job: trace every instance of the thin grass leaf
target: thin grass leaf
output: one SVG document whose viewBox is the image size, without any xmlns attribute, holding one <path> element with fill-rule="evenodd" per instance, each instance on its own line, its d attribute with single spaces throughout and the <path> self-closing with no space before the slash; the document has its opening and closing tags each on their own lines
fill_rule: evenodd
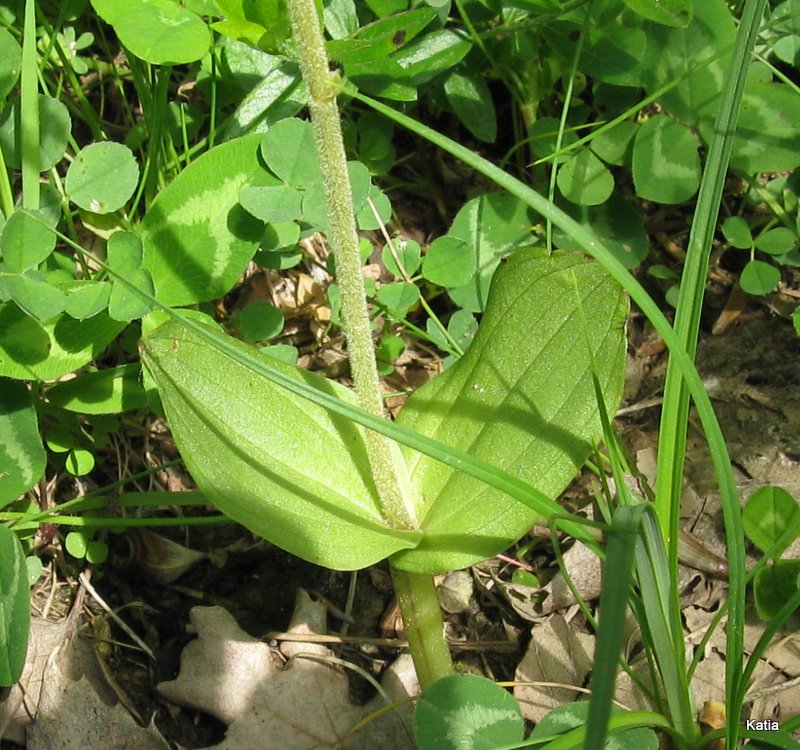
<svg viewBox="0 0 800 750">
<path fill-rule="evenodd" d="M 650 641 L 660 675 L 670 715 L 677 730 L 684 739 L 690 740 L 698 736 L 699 730 L 696 722 L 692 696 L 684 663 L 675 661 L 676 641 L 683 641 L 683 632 L 679 617 L 676 630 L 670 593 L 671 583 L 671 571 L 663 541 L 652 506 L 647 505 L 648 513 L 641 518 L 642 535 L 636 546 L 636 566 L 643 606 L 643 614 L 649 630 Z"/>
<path fill-rule="evenodd" d="M 695 354 L 709 259 L 750 57 L 766 7 L 766 0 L 746 0 L 729 70 L 726 77 L 700 188 L 680 287 L 675 326 L 676 334 L 682 346 L 693 360 Z M 670 591 L 673 629 L 680 627 L 678 581 L 678 528 L 689 409 L 689 392 L 686 363 L 678 360 L 671 345 L 659 436 L 658 473 L 656 489 L 656 507 L 661 527 L 668 544 L 672 582 Z M 741 687 L 744 615 L 744 547 L 740 508 L 736 496 L 722 493 L 722 504 L 726 530 L 729 568 L 729 616 L 727 629 L 726 686 L 728 717 L 727 746 L 736 747 L 741 705 L 733 702 Z M 708 440 L 714 463 L 728 460 L 720 454 L 725 450 L 723 444 Z M 683 665 L 684 651 L 683 640 L 675 639 L 673 660 Z"/>
<path fill-rule="evenodd" d="M 38 87 L 37 75 L 38 71 L 36 44 L 35 0 L 26 0 L 25 6 L 20 98 L 20 130 L 22 170 L 22 205 L 27 209 L 38 210 L 40 194 L 39 187 L 39 143 L 40 137 Z"/>
<path fill-rule="evenodd" d="M 628 602 L 637 535 L 644 515 L 649 508 L 644 505 L 619 507 L 614 514 L 607 542 L 606 561 L 600 599 L 600 625 L 596 644 L 595 659 L 590 686 L 592 694 L 587 722 L 586 750 L 602 750 L 605 746 L 615 689 L 619 655 L 622 649 L 625 630 L 625 616 Z"/>
</svg>

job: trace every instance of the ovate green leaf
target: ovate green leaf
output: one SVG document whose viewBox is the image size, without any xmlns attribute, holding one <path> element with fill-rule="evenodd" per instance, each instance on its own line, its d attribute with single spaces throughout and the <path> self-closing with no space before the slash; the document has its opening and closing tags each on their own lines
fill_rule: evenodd
<svg viewBox="0 0 800 750">
<path fill-rule="evenodd" d="M 752 260 L 745 265 L 740 275 L 739 283 L 743 290 L 749 294 L 756 295 L 764 295 L 774 290 L 780 281 L 781 275 L 779 269 L 768 263 L 758 260 Z"/>
<path fill-rule="evenodd" d="M 602 204 L 611 196 L 614 186 L 614 180 L 610 172 L 595 154 L 588 148 L 582 148 L 572 155 L 560 168 L 557 177 L 557 184 L 563 196 L 573 203 L 590 206 Z"/>
<path fill-rule="evenodd" d="M 68 169 L 65 184 L 66 193 L 72 201 L 82 208 L 93 213 L 102 214 L 114 212 L 121 208 L 132 195 L 138 181 L 139 169 L 132 152 L 123 144 L 112 142 L 91 143 L 80 151 Z"/>
<path fill-rule="evenodd" d="M 234 314 L 234 324 L 243 338 L 249 341 L 263 341 L 275 337 L 282 331 L 284 324 L 284 317 L 280 309 L 271 305 L 265 300 L 256 299 Z"/>
<path fill-rule="evenodd" d="M 638 131 L 634 145 L 632 167 L 637 196 L 660 203 L 674 204 L 688 200 L 697 190 L 700 180 L 700 161 L 697 149 L 698 143 L 688 129 L 663 115 L 654 115 Z"/>
<path fill-rule="evenodd" d="M 377 290 L 376 296 L 379 302 L 383 305 L 392 313 L 401 315 L 420 301 L 420 292 L 418 287 L 411 283 L 403 282 L 394 282 L 383 286 Z"/>
<path fill-rule="evenodd" d="M 778 558 L 800 533 L 800 507 L 790 493 L 780 487 L 766 486 L 754 492 L 748 499 L 743 510 L 742 520 L 745 532 L 749 539 L 765 553 L 770 550 L 774 558 Z M 782 537 L 785 543 L 776 549 L 770 549 Z"/>
<path fill-rule="evenodd" d="M 66 302 L 66 297 L 62 291 L 46 282 L 41 274 L 32 270 L 22 274 L 8 275 L 4 281 L 6 289 L 12 298 L 26 313 L 43 322 L 50 320 L 64 311 Z"/>
<path fill-rule="evenodd" d="M 267 166 L 280 180 L 294 187 L 306 187 L 321 182 L 322 175 L 314 139 L 313 128 L 309 122 L 293 118 L 287 118 L 274 125 L 263 138 L 260 149 Z"/>
<path fill-rule="evenodd" d="M 0 525 L 0 686 L 6 687 L 15 683 L 21 676 L 26 660 L 28 637 L 30 625 L 30 607 L 27 569 L 23 549 L 16 535 L 5 526 Z"/>
<path fill-rule="evenodd" d="M 92 0 L 92 5 L 100 16 L 113 27 L 122 42 L 133 54 L 149 63 L 161 65 L 176 65 L 197 61 L 207 53 L 211 44 L 210 30 L 198 15 L 183 7 L 173 0 Z"/>
<path fill-rule="evenodd" d="M 65 306 L 65 311 L 69 316 L 79 320 L 83 320 L 92 317 L 107 308 L 112 284 L 108 282 L 98 282 L 86 280 L 73 282 L 67 285 L 66 292 L 67 296 Z"/>
<path fill-rule="evenodd" d="M 420 750 L 492 750 L 499 746 L 513 745 L 522 741 L 524 734 L 524 722 L 519 705 L 512 695 L 503 688 L 490 680 L 474 674 L 454 674 L 437 681 L 421 695 L 414 713 L 415 739 Z"/>
<path fill-rule="evenodd" d="M 161 191 L 150 207 L 141 224 L 144 251 L 143 268 L 150 271 L 159 301 L 171 305 L 185 305 L 217 298 L 227 293 L 243 272 L 252 256 L 263 231 L 263 225 L 239 205 L 239 194 L 243 187 L 274 183 L 274 179 L 259 165 L 258 152 L 261 136 L 252 135 L 221 144 L 191 163 L 167 188 Z"/>
<path fill-rule="evenodd" d="M 431 242 L 422 263 L 422 275 L 429 282 L 446 287 L 456 287 L 467 283 L 475 274 L 475 251 L 467 242 L 460 238 L 444 235 Z"/>
<path fill-rule="evenodd" d="M 504 469 L 553 499 L 564 489 L 602 434 L 585 342 L 590 340 L 608 410 L 613 413 L 620 397 L 624 371 L 626 298 L 598 264 L 574 253 L 542 257 L 539 251 L 527 250 L 513 255 L 497 270 L 487 306 L 477 334 L 465 356 L 444 373 L 412 394 L 401 411 L 397 422 Z M 430 573 L 466 567 L 499 552 L 526 532 L 537 518 L 535 513 L 510 497 L 425 456 L 406 451 L 407 463 L 424 502 L 417 515 L 423 519 L 424 538 L 418 548 L 395 554 L 393 564 L 413 572 Z"/>
<path fill-rule="evenodd" d="M 494 105 L 489 88 L 484 78 L 472 73 L 464 73 L 455 70 L 445 80 L 444 89 L 448 102 L 459 119 L 477 139 L 490 143 L 494 142 L 497 134 L 497 121 Z"/>
<path fill-rule="evenodd" d="M 60 100 L 39 94 L 40 142 L 38 171 L 48 171 L 62 159 L 66 150 L 71 130 L 71 122 L 68 109 Z M 20 136 L 21 132 L 19 109 L 19 97 L 15 97 L 6 106 L 0 115 L 0 143 L 7 167 L 21 168 Z"/>
<path fill-rule="evenodd" d="M 141 357 L 155 380 L 172 430 L 184 460 L 203 493 L 225 513 L 255 533 L 298 556 L 313 563 L 337 569 L 357 569 L 374 563 L 397 551 L 417 545 L 420 533 L 389 528 L 381 517 L 375 488 L 369 473 L 363 430 L 311 403 L 289 396 L 286 390 L 255 375 L 248 367 L 239 364 L 175 321 L 162 326 L 142 340 Z M 261 354 L 270 368 L 355 404 L 355 394 L 338 384 Z M 227 338 L 228 346 L 252 352 L 245 344 Z"/>
<path fill-rule="evenodd" d="M 721 227 L 722 232 L 726 239 L 734 247 L 740 249 L 750 249 L 753 245 L 753 238 L 747 221 L 742 216 L 731 216 L 726 218 Z"/>
<path fill-rule="evenodd" d="M 11 91 L 14 87 L 19 76 L 21 65 L 21 49 L 19 45 L 12 35 L 3 27 L 0 31 L 0 100 L 4 99 Z"/>
<path fill-rule="evenodd" d="M 759 250 L 767 254 L 779 256 L 789 252 L 797 243 L 797 235 L 791 230 L 786 227 L 776 227 L 765 232 L 755 239 L 755 247 Z"/>
<path fill-rule="evenodd" d="M 55 385 L 46 392 L 49 403 L 68 410 L 86 414 L 114 414 L 147 406 L 147 398 L 140 382 L 141 367 L 139 363 L 133 363 L 90 373 L 82 374 L 72 379 Z"/>
<path fill-rule="evenodd" d="M 0 338 L 0 375 L 17 379 L 51 380 L 84 365 L 99 354 L 122 329 L 124 324 L 110 319 L 105 311 L 85 320 L 76 320 L 64 314 L 43 324 L 23 312 L 15 302 L 0 303 L 0 330 L 3 334 Z"/>
<path fill-rule="evenodd" d="M 432 31 L 416 39 L 391 57 L 405 70 L 407 75 L 412 77 L 416 85 L 423 83 L 443 71 L 451 68 L 463 59 L 469 51 L 472 45 L 465 35 L 448 28 Z"/>
<path fill-rule="evenodd" d="M 695 125 L 703 117 L 711 124 L 717 110 L 722 81 L 728 72 L 731 48 L 735 39 L 736 30 L 733 17 L 725 0 L 705 0 L 694 3 L 693 16 L 687 28 L 673 28 L 655 23 L 645 24 L 647 50 L 642 62 L 648 93 L 652 93 L 668 84 L 675 84 L 659 99 L 670 113 L 688 125 Z M 712 62 L 707 61 L 725 51 Z"/>
<path fill-rule="evenodd" d="M 800 133 L 795 125 L 800 117 L 800 97 L 788 86 L 772 82 L 764 83 L 748 80 L 745 88 L 731 155 L 731 166 L 748 174 L 769 171 L 789 171 L 800 165 Z M 712 133 L 713 122 L 710 117 L 699 123 L 704 138 L 709 139 Z"/>
<path fill-rule="evenodd" d="M 0 508 L 15 500 L 37 482 L 44 471 L 45 463 L 45 455 L 38 429 L 36 412 L 31 402 L 30 394 L 24 383 L 0 379 L 0 468 Z"/>
<path fill-rule="evenodd" d="M 40 211 L 16 209 L 7 219 L 0 232 L 0 250 L 7 271 L 19 273 L 35 267 L 49 256 L 55 248 L 56 237 L 46 225 L 46 219 Z"/>
<path fill-rule="evenodd" d="M 637 13 L 647 19 L 663 25 L 682 28 L 688 26 L 692 16 L 692 0 L 625 0 L 626 4 Z"/>
<path fill-rule="evenodd" d="M 643 227 L 641 211 L 636 202 L 617 191 L 605 203 L 595 206 L 581 206 L 570 204 L 565 205 L 565 209 L 574 219 L 594 232 L 626 268 L 635 268 L 646 258 L 649 251 L 649 238 Z M 559 248 L 581 252 L 582 248 L 570 237 L 557 228 L 554 232 L 554 238 Z"/>
<path fill-rule="evenodd" d="M 754 595 L 756 609 L 760 618 L 767 621 L 772 620 L 791 597 L 795 595 L 800 587 L 800 560 L 779 560 L 773 564 L 758 570 L 753 583 Z"/>
<path fill-rule="evenodd" d="M 487 193 L 466 203 L 458 213 L 448 233 L 452 237 L 460 238 L 473 249 L 474 276 L 462 286 L 448 289 L 448 294 L 459 307 L 476 313 L 484 309 L 492 276 L 502 258 L 531 240 L 532 215 L 526 205 L 516 197 L 503 193 Z M 426 275 L 424 263 L 422 275 Z"/>
</svg>

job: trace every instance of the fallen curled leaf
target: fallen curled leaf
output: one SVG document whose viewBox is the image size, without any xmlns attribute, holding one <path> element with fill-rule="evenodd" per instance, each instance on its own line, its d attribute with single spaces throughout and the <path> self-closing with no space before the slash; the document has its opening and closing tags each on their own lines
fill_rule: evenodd
<svg viewBox="0 0 800 750">
<path fill-rule="evenodd" d="M 125 538 L 129 545 L 129 555 L 119 561 L 130 569 L 146 576 L 149 580 L 162 585 L 174 582 L 193 566 L 208 558 L 208 554 L 190 549 L 148 529 L 134 528 L 127 531 Z"/>
<path fill-rule="evenodd" d="M 379 695 L 363 707 L 350 702 L 348 678 L 326 645 L 288 641 L 278 649 L 242 631 L 230 613 L 220 607 L 198 608 L 191 610 L 190 619 L 199 637 L 187 645 L 182 656 L 180 673 L 175 680 L 158 685 L 157 691 L 169 701 L 210 713 L 229 725 L 226 739 L 213 750 L 248 750 L 255 747 L 273 747 L 285 750 L 363 750 L 379 747 L 383 750 L 409 750 L 414 747 L 408 711 L 394 710 L 367 724 L 365 728 L 350 736 L 355 725 L 386 704 Z M 304 591 L 300 591 L 290 633 L 321 633 L 325 626 L 325 604 L 313 601 Z M 393 701 L 415 694 L 419 690 L 409 659 L 391 669 L 383 680 L 383 686 Z"/>
</svg>

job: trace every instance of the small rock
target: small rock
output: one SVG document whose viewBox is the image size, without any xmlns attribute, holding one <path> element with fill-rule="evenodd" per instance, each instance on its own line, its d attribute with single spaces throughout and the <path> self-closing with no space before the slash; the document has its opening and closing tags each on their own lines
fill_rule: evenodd
<svg viewBox="0 0 800 750">
<path fill-rule="evenodd" d="M 439 601 L 443 609 L 450 614 L 464 613 L 470 609 L 474 588 L 472 576 L 470 571 L 458 570 L 448 573 L 438 588 Z"/>
</svg>

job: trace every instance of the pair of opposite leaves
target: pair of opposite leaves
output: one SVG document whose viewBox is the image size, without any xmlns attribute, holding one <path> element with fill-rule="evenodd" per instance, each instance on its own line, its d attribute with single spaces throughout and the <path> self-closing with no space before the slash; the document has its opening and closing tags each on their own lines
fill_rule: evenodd
<svg viewBox="0 0 800 750">
<path fill-rule="evenodd" d="M 433 574 L 473 564 L 502 550 L 524 534 L 541 514 L 502 491 L 422 453 L 394 444 L 396 461 L 407 473 L 420 529 L 400 531 L 384 522 L 367 460 L 364 427 L 295 394 L 230 357 L 241 353 L 243 359 L 257 357 L 275 376 L 355 406 L 355 394 L 340 384 L 284 363 L 214 330 L 215 341 L 176 320 L 149 333 L 141 342 L 141 358 L 155 380 L 176 442 L 197 485 L 219 509 L 257 534 L 297 556 L 326 567 L 345 570 L 365 567 L 390 556 L 394 565 L 411 572 Z M 397 423 L 509 473 L 548 498 L 557 498 L 602 435 L 592 375 L 594 365 L 608 411 L 613 412 L 620 398 L 624 376 L 626 297 L 599 265 L 579 254 L 544 255 L 533 249 L 514 253 L 496 272 L 483 318 L 471 347 L 457 363 L 414 393 L 402 408 Z"/>
</svg>

